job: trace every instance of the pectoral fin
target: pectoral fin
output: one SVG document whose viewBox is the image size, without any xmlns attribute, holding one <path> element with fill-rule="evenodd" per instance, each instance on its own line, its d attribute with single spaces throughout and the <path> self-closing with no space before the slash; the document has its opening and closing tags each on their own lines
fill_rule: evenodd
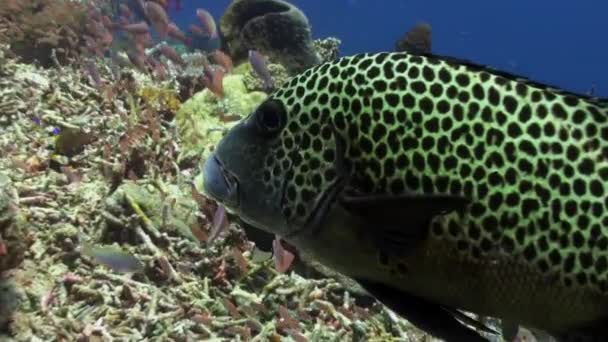
<svg viewBox="0 0 608 342">
<path fill-rule="evenodd" d="M 382 284 L 360 279 L 355 279 L 362 287 L 378 300 L 420 329 L 438 338 L 443 339 L 448 342 L 489 342 L 473 330 L 460 323 L 450 312 L 450 309 L 447 309 L 435 303 L 416 297 Z"/>
<path fill-rule="evenodd" d="M 389 195 L 368 196 L 346 195 L 341 195 L 339 199 L 342 206 L 353 215 L 361 218 L 366 222 L 374 239 L 385 252 L 396 254 L 402 253 L 410 249 L 428 236 L 428 232 L 432 219 L 439 215 L 446 214 L 453 211 L 461 211 L 469 204 L 469 200 L 461 196 L 445 195 L 413 195 Z"/>
</svg>

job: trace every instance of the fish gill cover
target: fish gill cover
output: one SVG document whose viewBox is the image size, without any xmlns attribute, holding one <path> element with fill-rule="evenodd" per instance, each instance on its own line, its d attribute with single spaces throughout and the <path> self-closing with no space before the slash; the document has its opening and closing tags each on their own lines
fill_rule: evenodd
<svg viewBox="0 0 608 342">
<path fill-rule="evenodd" d="M 352 200 L 345 207 L 360 213 L 377 209 L 382 214 L 363 217 L 379 226 L 382 237 L 371 236 L 368 242 L 388 247 L 388 254 L 366 258 L 366 243 L 353 245 L 352 254 L 346 254 L 354 235 L 330 223 L 321 244 L 306 246 L 270 226 L 265 229 L 224 202 L 220 192 L 207 197 L 209 182 L 217 189 L 232 182 L 229 163 L 221 165 L 225 178 L 209 177 L 217 165 L 200 166 L 225 151 L 219 141 L 256 117 L 256 108 L 277 99 L 293 104 L 306 101 L 314 107 L 325 105 L 327 110 L 311 111 L 309 119 L 316 120 L 361 96 L 385 96 L 387 105 L 393 102 L 390 85 L 372 74 L 354 78 L 355 84 L 369 88 L 343 98 L 315 96 L 301 82 L 311 77 L 336 93 L 335 81 L 350 74 L 349 62 L 336 62 L 339 69 L 319 65 L 336 59 L 342 53 L 395 49 L 423 56 L 458 44 L 471 47 L 471 34 L 452 29 L 453 21 L 417 3 L 394 2 L 394 11 L 370 1 L 327 2 L 321 1 L 245 0 L 200 2 L 173 0 L 4 0 L 0 2 L 0 339 L 19 340 L 213 340 L 314 341 L 337 340 L 372 341 L 435 340 L 422 329 L 438 333 L 404 310 L 404 302 L 424 313 L 429 304 L 380 284 L 358 279 L 313 246 L 329 246 L 344 259 L 359 258 L 357 273 L 384 272 L 387 262 L 398 275 L 403 272 L 403 263 L 392 264 L 404 241 L 398 231 L 380 229 L 393 215 L 385 198 L 370 204 Z M 569 268 L 560 281 L 602 289 L 605 236 L 598 205 L 589 198 L 602 188 L 590 180 L 586 198 L 572 199 L 584 213 L 573 220 L 567 233 L 548 228 L 546 240 L 526 227 L 522 248 L 550 246 L 545 254 L 523 256 L 541 265 L 543 261 Z M 548 339 L 547 335 L 521 322 L 447 310 L 451 316 L 488 338 L 512 340 Z M 439 209 L 429 201 L 411 211 L 412 201 L 402 207 L 403 221 L 418 222 L 415 212 L 441 214 L 460 205 L 447 199 Z M 594 99 L 568 97 L 552 90 L 568 119 L 581 118 L 571 105 L 574 98 L 582 105 L 601 103 Z M 604 133 L 601 127 L 589 124 L 602 118 L 592 112 L 572 134 L 592 138 Z M 317 159 L 314 153 L 301 155 L 309 163 L 309 171 L 327 171 L 325 160 L 343 150 L 330 148 Z M 586 301 L 575 316 L 565 310 L 545 315 L 569 324 L 571 317 L 591 317 Z M 300 151 L 318 147 L 318 140 L 335 134 L 319 127 L 319 133 L 299 142 Z M 529 289 L 535 282 L 507 277 L 506 299 L 519 298 L 514 281 Z M 315 189 L 285 188 L 291 199 L 309 198 Z M 598 83 L 596 96 L 605 89 L 607 75 L 597 72 L 586 81 Z M 563 247 L 577 246 L 582 237 L 596 239 L 590 252 Z M 264 151 L 263 144 L 252 144 L 251 153 L 236 156 L 244 162 Z M 483 229 L 478 240 L 481 252 L 495 236 Z M 290 201 L 294 214 L 310 212 L 313 207 Z M 577 49 L 592 61 L 603 52 L 594 48 Z M 317 128 L 301 122 L 289 130 L 315 133 Z M 578 149 L 582 164 L 572 172 L 589 172 L 584 150 Z M 569 63 L 571 70 L 588 70 L 594 63 Z M 439 277 L 428 287 L 449 294 Z M 454 130 L 457 124 L 443 120 L 437 129 Z M 462 90 L 445 88 L 446 97 L 457 90 L 455 101 L 463 100 Z M 517 312 L 499 294 L 489 298 Z M 519 244 L 520 229 L 504 235 Z M 572 176 L 572 193 L 580 191 L 579 177 Z M 329 222 L 353 218 L 338 211 Z M 280 123 L 269 116 L 261 122 L 271 128 Z M 381 143 L 369 138 L 374 153 L 381 153 Z M 285 161 L 286 155 L 278 154 L 260 161 Z M 285 166 L 267 172 L 273 181 Z M 422 84 L 427 92 L 436 93 L 438 86 Z M 446 40 L 446 29 L 457 34 L 458 39 Z M 563 210 L 571 211 L 572 202 L 563 198 Z M 381 134 L 381 125 L 374 125 L 369 135 Z M 432 107 L 443 111 L 444 103 L 432 100 Z M 472 300 L 462 308 L 476 308 L 480 301 Z M 411 154 L 412 165 L 419 168 L 420 158 Z M 424 189 L 432 185 L 424 177 L 418 185 Z M 377 164 L 370 159 L 370 175 L 375 175 Z M 347 25 L 344 18 L 354 18 L 358 26 Z M 589 140 L 590 151 L 598 150 L 594 139 Z M 466 10 L 443 8 L 452 15 Z M 473 254 L 476 244 L 464 241 Z M 405 184 L 415 189 L 406 172 Z M 484 271 L 471 268 L 473 278 Z M 392 116 L 388 106 L 381 119 Z M 536 307 L 544 315 L 549 305 Z M 482 95 L 493 92 L 483 84 Z M 488 205 L 499 203 L 495 193 Z M 474 58 L 471 50 L 459 57 Z M 471 177 L 484 171 L 471 168 Z M 314 208 L 322 220 L 323 207 Z M 584 31 L 593 19 L 579 25 Z M 369 185 L 374 176 L 359 182 Z M 429 138 L 417 142 L 428 147 Z M 454 156 L 465 153 L 460 145 Z M 561 56 L 544 56 L 545 62 Z M 310 185 L 318 179 L 310 173 Z M 513 200 L 503 196 L 501 204 Z M 479 11 L 495 13 L 482 6 Z M 473 132 L 480 128 L 471 121 Z M 510 134 L 518 130 L 507 125 Z"/>
</svg>

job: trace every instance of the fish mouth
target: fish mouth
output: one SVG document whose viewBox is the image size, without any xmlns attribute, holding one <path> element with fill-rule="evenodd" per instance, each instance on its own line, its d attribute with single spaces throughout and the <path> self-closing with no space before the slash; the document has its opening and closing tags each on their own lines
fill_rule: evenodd
<svg viewBox="0 0 608 342">
<path fill-rule="evenodd" d="M 217 201 L 232 209 L 238 207 L 238 181 L 236 177 L 227 171 L 219 158 L 213 153 L 205 162 L 203 168 L 203 184 L 204 192 Z"/>
</svg>

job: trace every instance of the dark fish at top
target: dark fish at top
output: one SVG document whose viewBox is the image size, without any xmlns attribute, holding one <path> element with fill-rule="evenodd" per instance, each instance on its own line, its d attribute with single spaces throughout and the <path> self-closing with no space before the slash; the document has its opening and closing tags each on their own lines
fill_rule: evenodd
<svg viewBox="0 0 608 342">
<path fill-rule="evenodd" d="M 249 225 L 276 235 L 300 251 L 313 255 L 323 264 L 354 279 L 378 299 L 422 329 L 448 341 L 481 341 L 486 340 L 457 320 L 461 310 L 494 317 L 551 333 L 561 341 L 572 341 L 579 337 L 608 342 L 608 101 L 571 93 L 517 76 L 453 58 L 405 53 L 378 53 L 351 56 L 311 68 L 287 82 L 268 97 L 252 114 L 231 129 L 204 165 L 204 191 Z"/>
<path fill-rule="evenodd" d="M 432 41 L 432 29 L 430 24 L 422 22 L 417 24 L 399 40 L 396 44 L 396 51 L 401 52 L 406 52 L 418 54 L 422 54 L 431 53 Z"/>
</svg>

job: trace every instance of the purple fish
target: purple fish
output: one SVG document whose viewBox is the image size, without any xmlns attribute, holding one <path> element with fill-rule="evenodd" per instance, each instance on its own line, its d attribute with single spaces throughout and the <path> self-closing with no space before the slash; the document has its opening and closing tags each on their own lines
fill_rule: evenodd
<svg viewBox="0 0 608 342">
<path fill-rule="evenodd" d="M 263 80 L 265 88 L 269 90 L 274 88 L 274 82 L 271 75 L 267 65 L 265 57 L 258 52 L 254 50 L 249 50 L 249 61 L 256 75 Z"/>
</svg>

